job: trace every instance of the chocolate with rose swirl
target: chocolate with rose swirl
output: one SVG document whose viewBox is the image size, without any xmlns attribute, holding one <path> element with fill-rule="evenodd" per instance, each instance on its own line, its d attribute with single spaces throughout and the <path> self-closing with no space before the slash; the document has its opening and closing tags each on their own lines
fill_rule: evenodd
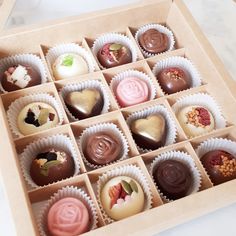
<svg viewBox="0 0 236 236">
<path fill-rule="evenodd" d="M 140 35 L 138 40 L 140 45 L 143 50 L 150 53 L 155 54 L 161 53 L 167 50 L 168 50 L 169 44 L 169 40 L 167 35 L 158 31 L 157 29 L 149 29 Z"/>
<path fill-rule="evenodd" d="M 122 143 L 120 139 L 111 132 L 109 132 L 101 131 L 90 135 L 87 139 L 86 141 L 86 145 L 83 151 L 85 157 L 91 164 L 100 165 L 104 165 L 114 161 L 120 158 L 121 151 L 122 147 Z"/>
<path fill-rule="evenodd" d="M 76 198 L 72 197 L 67 197 L 61 199 L 55 203 L 51 206 L 48 212 L 47 219 L 47 227 L 49 232 L 51 236 L 72 236 L 79 235 L 88 231 L 90 227 L 90 218 L 88 210 L 85 204 L 80 200 Z"/>
<path fill-rule="evenodd" d="M 158 163 L 154 169 L 152 174 L 155 181 L 160 191 L 168 198 L 172 200 L 175 200 L 186 196 L 188 193 L 193 181 L 191 173 L 189 169 L 186 165 L 179 161 L 175 160 L 165 160 L 159 163 Z"/>
</svg>

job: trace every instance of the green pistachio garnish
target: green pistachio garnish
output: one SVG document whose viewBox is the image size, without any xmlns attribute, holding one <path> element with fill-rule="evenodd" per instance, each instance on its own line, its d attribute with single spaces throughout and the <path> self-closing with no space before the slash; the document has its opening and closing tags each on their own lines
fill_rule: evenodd
<svg viewBox="0 0 236 236">
<path fill-rule="evenodd" d="M 45 176 L 48 176 L 49 169 L 54 166 L 59 165 L 61 162 L 57 160 L 52 160 L 54 161 L 50 161 L 43 165 L 44 166 L 40 169 L 40 173 Z"/>
<path fill-rule="evenodd" d="M 62 64 L 64 66 L 72 66 L 73 65 L 73 61 L 74 59 L 72 55 L 68 55 L 63 59 Z"/>
<path fill-rule="evenodd" d="M 124 45 L 113 43 L 115 44 L 111 44 L 109 48 L 111 51 L 116 51 L 120 50 L 123 46 Z"/>
<path fill-rule="evenodd" d="M 131 195 L 132 193 L 133 192 L 131 187 L 129 183 L 124 180 L 123 181 L 122 179 L 121 184 L 124 190 L 127 194 Z"/>
<path fill-rule="evenodd" d="M 46 123 L 47 123 L 49 116 L 49 110 L 45 108 L 43 108 L 40 112 L 38 119 L 38 121 L 40 125 L 40 126 L 45 124 Z"/>
<path fill-rule="evenodd" d="M 136 192 L 137 194 L 138 192 L 138 187 L 136 183 L 132 180 L 129 182 L 129 184 L 132 190 Z"/>
</svg>

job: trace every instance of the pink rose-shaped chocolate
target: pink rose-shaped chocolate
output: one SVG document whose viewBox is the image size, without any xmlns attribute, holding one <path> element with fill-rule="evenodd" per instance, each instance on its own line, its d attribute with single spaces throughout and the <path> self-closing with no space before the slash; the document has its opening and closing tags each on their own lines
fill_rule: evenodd
<svg viewBox="0 0 236 236">
<path fill-rule="evenodd" d="M 89 213 L 86 207 L 83 202 L 75 198 L 69 197 L 65 198 L 58 201 L 54 204 L 52 206 L 49 210 L 47 219 L 48 229 L 51 235 L 54 236 L 73 236 L 78 235 L 84 233 L 89 230 Z"/>
<path fill-rule="evenodd" d="M 143 80 L 139 78 L 135 77 L 128 77 L 124 79 L 118 84 L 118 85 L 116 89 L 116 96 L 119 103 L 121 107 L 126 107 L 144 102 L 148 100 L 149 98 L 149 91 L 147 83 Z"/>
</svg>

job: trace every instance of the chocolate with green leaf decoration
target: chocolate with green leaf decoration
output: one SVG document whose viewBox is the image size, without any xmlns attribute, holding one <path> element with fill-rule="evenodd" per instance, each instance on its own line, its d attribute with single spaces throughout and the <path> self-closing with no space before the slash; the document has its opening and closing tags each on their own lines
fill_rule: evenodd
<svg viewBox="0 0 236 236">
<path fill-rule="evenodd" d="M 67 54 L 63 54 L 58 57 L 53 64 L 52 67 L 53 74 L 56 80 L 60 80 L 69 78 L 88 73 L 89 71 L 88 65 L 85 59 L 81 56 L 77 54 L 73 53 L 65 53 Z"/>
<path fill-rule="evenodd" d="M 105 68 L 109 68 L 125 64 L 133 62 L 132 61 L 132 54 L 129 48 L 119 43 L 107 43 L 109 44 L 105 44 L 99 51 L 97 55 L 97 57 L 101 65 Z"/>
<path fill-rule="evenodd" d="M 59 150 L 52 148 L 49 149 L 45 150 L 38 154 L 33 160 L 31 164 L 30 173 L 32 179 L 37 185 L 42 186 L 50 184 L 54 182 L 56 182 L 66 178 L 72 177 L 74 174 L 75 168 L 75 164 L 73 158 L 68 154 L 65 151 Z"/>
</svg>

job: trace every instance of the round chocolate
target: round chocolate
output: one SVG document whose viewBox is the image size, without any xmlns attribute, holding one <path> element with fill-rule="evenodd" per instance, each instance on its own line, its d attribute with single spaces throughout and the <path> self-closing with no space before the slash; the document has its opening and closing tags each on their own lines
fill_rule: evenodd
<svg viewBox="0 0 236 236">
<path fill-rule="evenodd" d="M 210 178 L 215 185 L 216 185 L 232 180 L 236 178 L 236 159 L 234 156 L 227 152 L 223 150 L 214 150 L 207 153 L 203 156 L 200 159 Z"/>
<path fill-rule="evenodd" d="M 169 67 L 171 68 L 166 68 L 159 72 L 157 76 L 156 76 L 159 83 L 165 93 L 170 94 L 171 94 L 185 90 L 190 88 L 192 83 L 189 73 L 185 72 L 184 70 L 177 67 Z"/>
<path fill-rule="evenodd" d="M 15 91 L 17 90 L 26 88 L 41 84 L 41 77 L 37 70 L 30 65 L 26 64 L 17 64 L 19 65 L 14 65 L 8 68 L 7 69 L 1 76 L 1 83 L 4 90 L 8 92 Z"/>
<path fill-rule="evenodd" d="M 50 105 L 46 103 L 40 102 L 34 102 L 27 105 L 20 111 L 18 116 L 17 119 L 17 125 L 19 130 L 23 135 L 27 135 L 35 133 L 52 128 L 58 125 L 59 121 L 59 118 L 57 113 L 55 109 Z"/>
<path fill-rule="evenodd" d="M 155 54 L 161 53 L 167 50 L 168 50 L 169 44 L 169 40 L 166 34 L 162 33 L 155 29 L 149 29 L 140 35 L 138 40 L 141 47 L 142 48 L 146 51 L 150 53 Z"/>
<path fill-rule="evenodd" d="M 75 166 L 73 158 L 68 154 L 64 151 L 58 150 L 52 148 L 38 154 L 34 159 L 31 164 L 30 170 L 30 174 L 32 179 L 37 185 L 42 186 L 67 178 L 68 178 L 74 175 Z"/>
<path fill-rule="evenodd" d="M 101 65 L 106 68 L 109 68 L 125 64 L 132 62 L 132 54 L 129 48 L 121 44 L 115 43 L 107 43 L 109 44 L 105 44 L 99 51 L 97 55 L 97 57 Z"/>
<path fill-rule="evenodd" d="M 191 173 L 189 169 L 186 165 L 179 161 L 173 160 L 165 160 L 156 165 L 154 169 L 153 174 L 154 179 L 160 191 L 168 198 L 172 200 L 178 199 L 183 197 L 187 195 L 192 184 L 192 177 Z"/>
<path fill-rule="evenodd" d="M 90 88 L 89 89 L 85 89 L 81 91 L 76 91 L 68 93 L 65 98 L 65 103 L 68 109 L 73 116 L 78 119 L 84 119 L 95 116 L 101 114 L 102 108 L 103 110 L 104 101 L 103 96 L 98 89 Z"/>
<path fill-rule="evenodd" d="M 160 148 L 160 147 L 165 145 L 166 137 L 167 133 L 166 124 L 164 117 L 158 114 L 152 114 L 154 115 L 149 115 L 148 117 L 141 119 L 134 120 L 131 124 L 130 129 L 131 127 L 132 134 L 135 141 L 138 146 L 144 149 L 149 149 L 154 150 Z"/>
<path fill-rule="evenodd" d="M 84 148 L 84 154 L 86 159 L 91 163 L 97 165 L 104 165 L 116 160 L 120 158 L 121 153 L 122 143 L 120 139 L 116 136 L 110 132 L 98 132 L 93 134 L 92 134 L 87 138 L 85 147 Z"/>
</svg>

